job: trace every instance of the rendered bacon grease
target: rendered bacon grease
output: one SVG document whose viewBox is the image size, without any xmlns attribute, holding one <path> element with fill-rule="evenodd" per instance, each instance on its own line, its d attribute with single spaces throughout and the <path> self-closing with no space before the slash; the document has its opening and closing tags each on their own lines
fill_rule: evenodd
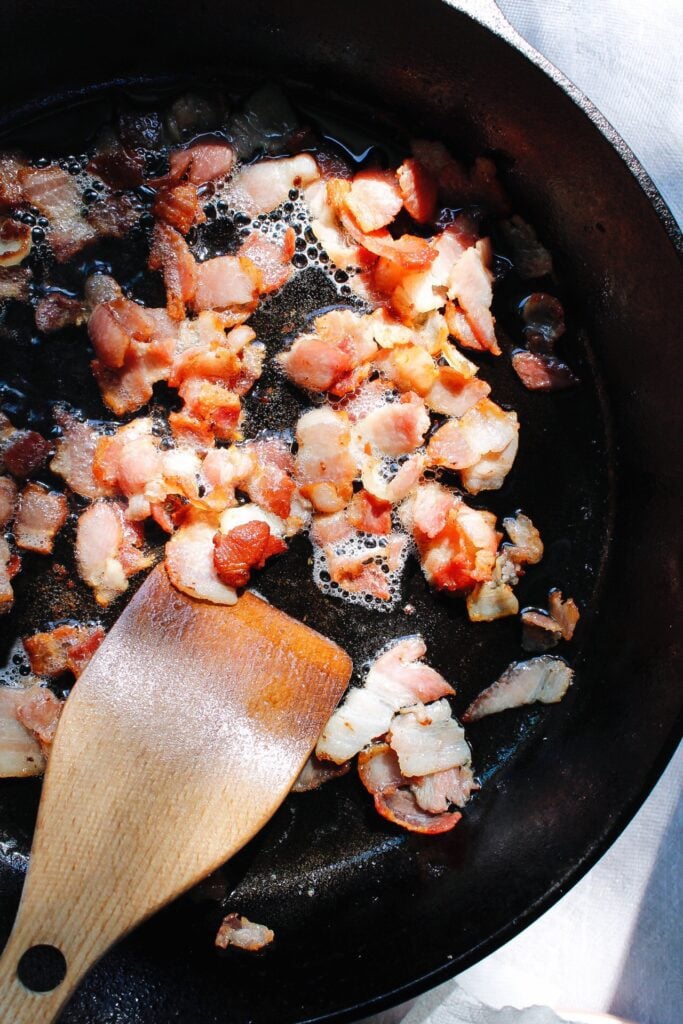
<svg viewBox="0 0 683 1024">
<path fill-rule="evenodd" d="M 522 279 L 552 283 L 552 259 L 532 229 L 513 209 L 487 156 L 465 166 L 440 143 L 415 139 L 397 166 L 351 166 L 342 152 L 299 123 L 284 96 L 263 89 L 235 114 L 204 97 L 182 96 L 163 115 L 123 113 L 80 158 L 32 160 L 17 152 L 0 154 L 0 302 L 29 303 L 42 336 L 70 328 L 92 347 L 91 369 L 107 416 L 87 421 L 72 406 L 55 405 L 50 438 L 0 417 L 0 551 L 0 612 L 11 612 L 22 556 L 50 558 L 59 532 L 71 523 L 77 571 L 102 609 L 126 594 L 130 579 L 153 565 L 149 528 L 166 533 L 165 566 L 173 586 L 198 599 L 231 606 L 251 578 L 303 531 L 311 539 L 313 579 L 324 595 L 382 612 L 399 605 L 406 560 L 416 558 L 429 586 L 464 601 L 472 622 L 487 622 L 520 612 L 514 586 L 543 556 L 543 540 L 529 515 L 513 508 L 501 520 L 486 508 L 486 493 L 502 487 L 525 437 L 515 410 L 499 404 L 486 378 L 486 365 L 501 358 L 531 390 L 553 391 L 577 384 L 576 374 L 560 358 L 565 314 L 553 294 L 532 291 L 519 309 L 518 349 L 504 352 L 491 309 L 497 269 L 488 225 L 496 223 Z M 362 686 L 352 689 L 330 720 L 296 788 L 306 790 L 347 771 L 353 759 L 380 815 L 412 831 L 434 833 L 454 827 L 476 784 L 468 740 L 452 712 L 453 686 L 425 663 L 425 641 L 408 636 L 377 655 Z M 269 351 L 252 326 L 252 316 L 312 263 L 336 286 L 339 300 Z M 468 710 L 468 721 L 500 708 L 560 699 L 572 677 L 564 661 L 545 654 L 505 672 Z M 104 636 L 99 623 L 67 623 L 24 639 L 36 682 L 80 673 Z M 300 398 L 298 422 L 266 433 L 245 416 L 244 401 L 268 367 Z M 548 609 L 523 610 L 524 649 L 541 652 L 571 637 L 579 614 L 574 602 L 552 591 Z M 144 276 L 164 298 L 155 305 L 136 300 L 129 284 L 92 259 L 103 242 L 121 251 L 143 244 L 148 259 Z M 40 686 L 6 707 L 37 739 L 43 764 L 62 703 Z M 88 263 L 78 290 L 64 289 L 60 274 Z M 236 945 L 247 924 L 230 921 L 223 940 Z M 205 229 L 227 227 L 229 237 Z"/>
</svg>

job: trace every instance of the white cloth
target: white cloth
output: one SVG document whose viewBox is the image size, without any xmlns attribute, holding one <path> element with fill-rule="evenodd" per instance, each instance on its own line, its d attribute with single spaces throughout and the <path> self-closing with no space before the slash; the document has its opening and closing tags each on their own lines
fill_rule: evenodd
<svg viewBox="0 0 683 1024">
<path fill-rule="evenodd" d="M 683 873 L 680 866 L 683 835 L 683 745 L 643 807 L 605 856 L 565 897 L 516 938 L 456 979 L 435 989 L 410 1004 L 374 1017 L 368 1024 L 544 1024 L 558 1020 L 547 1007 L 587 1012 L 609 1012 L 640 1024 L 680 1024 L 683 1020 Z M 499 7 L 518 31 L 588 95 L 636 153 L 679 221 L 683 225 L 683 77 L 680 66 L 683 49 L 683 1 L 673 0 L 498 0 Z M 509 1004 L 528 1010 L 503 1016 L 495 1009 Z"/>
</svg>

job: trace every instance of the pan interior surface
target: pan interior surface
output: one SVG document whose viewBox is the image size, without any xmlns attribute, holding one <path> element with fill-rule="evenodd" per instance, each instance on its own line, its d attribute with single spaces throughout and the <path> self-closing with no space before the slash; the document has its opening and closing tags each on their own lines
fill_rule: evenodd
<svg viewBox="0 0 683 1024">
<path fill-rule="evenodd" d="M 475 766 L 484 786 L 453 833 L 440 837 L 409 836 L 379 819 L 353 774 L 308 795 L 291 796 L 264 831 L 217 874 L 138 930 L 97 966 L 64 1014 L 65 1024 L 148 1024 L 160 1020 L 269 1024 L 351 1017 L 401 998 L 473 962 L 528 921 L 593 861 L 652 784 L 674 742 L 681 697 L 668 632 L 682 598 L 665 539 L 681 537 L 672 506 L 681 499 L 680 471 L 663 456 L 659 439 L 666 432 L 679 457 L 681 432 L 666 401 L 681 359 L 662 301 L 682 307 L 680 266 L 656 216 L 607 142 L 563 94 L 499 40 L 441 4 L 425 4 L 425 22 L 415 28 L 412 69 L 388 85 L 389 71 L 408 55 L 408 4 L 391 7 L 405 37 L 392 58 L 380 37 L 380 15 L 388 4 L 358 15 L 367 40 L 333 57 L 322 42 L 312 55 L 267 5 L 259 3 L 234 31 L 263 39 L 258 61 L 282 67 L 272 37 L 291 40 L 290 68 L 299 54 L 310 81 L 334 66 L 338 87 L 365 100 L 359 105 L 327 97 L 322 108 L 339 111 L 332 134 L 342 141 L 338 122 L 376 144 L 391 139 L 391 117 L 399 117 L 402 137 L 413 131 L 449 140 L 461 131 L 465 153 L 493 151 L 515 198 L 556 256 L 569 329 L 568 351 L 583 383 L 578 389 L 554 396 L 527 393 L 502 360 L 481 370 L 498 401 L 519 411 L 523 436 L 515 469 L 501 491 L 481 496 L 500 517 L 521 508 L 533 518 L 547 546 L 544 561 L 521 582 L 520 605 L 543 605 L 551 585 L 573 596 L 582 609 L 581 633 L 565 653 L 578 672 L 576 683 L 560 707 L 507 712 L 470 729 Z M 427 589 L 417 564 L 410 562 L 400 608 L 382 616 L 323 597 L 311 582 L 304 540 L 259 578 L 258 589 L 280 607 L 344 645 L 359 666 L 390 638 L 423 632 L 432 664 L 457 686 L 456 714 L 521 651 L 515 619 L 476 627 L 468 622 L 462 601 L 436 598 Z M 103 417 L 97 393 L 84 391 L 88 359 L 66 338 L 62 348 L 11 364 L 4 395 L 18 424 L 40 422 L 50 401 L 62 398 Z M 39 793 L 31 781 L 0 785 L 0 929 L 7 935 L 16 909 Z M 312 312 L 341 301 L 324 277 L 311 271 L 285 288 L 254 328 L 271 349 L 281 343 L 282 324 L 303 325 Z M 262 955 L 217 954 L 211 944 L 221 916 L 233 909 L 274 928 L 277 942 Z M 47 570 L 37 559 L 17 581 L 17 607 L 32 592 L 20 633 L 57 619 Z M 634 383 L 637 347 L 653 329 L 671 364 L 671 384 L 638 362 L 638 388 Z M 514 283 L 502 287 L 496 316 L 511 337 L 516 331 Z M 536 105 L 523 115 L 504 96 L 506 75 L 515 80 L 521 105 L 540 89 Z M 464 57 L 458 73 L 447 60 L 438 30 L 457 39 Z M 499 88 L 478 81 L 474 51 L 495 70 Z M 645 244 L 654 264 L 637 278 L 631 264 Z M 420 46 L 429 42 L 438 71 L 428 83 Z M 293 89 L 302 110 L 321 106 L 307 89 Z M 378 57 L 366 91 L 367 49 L 374 43 Z M 21 346 L 26 325 L 9 323 L 13 344 Z M 306 5 L 296 3 L 292 10 L 293 26 L 302 28 Z M 638 615 L 625 605 L 637 579 Z M 576 166 L 564 160 L 571 133 Z M 599 168 L 611 176 L 609 190 L 599 183 Z M 534 143 L 532 131 L 546 131 L 543 146 Z M 92 104 L 109 103 L 109 93 L 97 93 Z M 257 26 L 258 16 L 271 19 L 268 32 Z"/>
</svg>

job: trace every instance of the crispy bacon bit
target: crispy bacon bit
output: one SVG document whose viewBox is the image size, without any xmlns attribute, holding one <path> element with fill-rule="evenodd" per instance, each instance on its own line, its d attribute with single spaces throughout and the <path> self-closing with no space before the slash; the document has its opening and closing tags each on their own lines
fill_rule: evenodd
<svg viewBox="0 0 683 1024">
<path fill-rule="evenodd" d="M 427 448 L 427 454 L 431 464 L 441 466 L 455 470 L 463 469 L 473 465 L 479 460 L 479 452 L 470 445 L 466 433 L 458 420 L 450 419 L 432 435 Z"/>
<path fill-rule="evenodd" d="M 45 766 L 45 760 L 38 742 L 18 720 L 16 710 L 18 705 L 26 701 L 28 695 L 32 690 L 21 689 L 2 685 L 0 689 L 0 778 L 17 778 L 35 776 L 43 773 Z"/>
<path fill-rule="evenodd" d="M 291 260 L 294 253 L 294 245 L 296 236 L 291 226 L 286 232 L 281 244 L 276 244 L 268 239 L 259 231 L 255 230 L 251 232 L 241 246 L 238 252 L 238 257 L 246 257 L 259 269 L 261 276 L 261 282 L 259 288 L 261 294 L 271 293 L 279 289 L 291 278 L 293 271 Z"/>
<path fill-rule="evenodd" d="M 10 299 L 21 302 L 26 302 L 29 297 L 29 286 L 32 279 L 32 273 L 29 267 L 19 266 L 20 267 L 0 268 L 0 302 L 6 300 Z"/>
<path fill-rule="evenodd" d="M 244 950 L 253 951 L 260 950 L 272 942 L 275 936 L 272 930 L 263 925 L 253 923 L 247 918 L 231 912 L 223 920 L 216 937 L 215 942 L 216 946 L 224 949 L 231 945 Z"/>
<path fill-rule="evenodd" d="M 511 249 L 514 266 L 520 276 L 525 279 L 541 277 L 552 273 L 553 269 L 552 258 L 549 252 L 540 242 L 533 228 L 518 215 L 514 215 L 509 220 L 501 222 L 500 227 L 507 242 Z"/>
<path fill-rule="evenodd" d="M 18 430 L 13 432 L 9 439 L 2 448 L 2 453 L 0 457 L 4 464 L 5 469 L 17 477 L 24 478 L 30 476 L 39 470 L 45 463 L 52 450 L 52 444 L 36 432 L 29 430 Z"/>
<path fill-rule="evenodd" d="M 426 223 L 434 219 L 436 210 L 437 190 L 436 181 L 426 168 L 415 158 L 406 159 L 396 172 L 399 187 L 404 207 L 413 219 L 419 223 Z"/>
<path fill-rule="evenodd" d="M 292 787 L 292 792 L 300 793 L 307 792 L 320 788 L 324 783 L 347 774 L 351 767 L 350 761 L 339 766 L 329 761 L 320 761 L 315 754 L 311 754 L 294 783 Z"/>
<path fill-rule="evenodd" d="M 369 233 L 385 227 L 395 219 L 403 204 L 403 197 L 397 183 L 395 174 L 391 171 L 373 170 L 364 170 L 355 175 L 345 201 L 346 208 L 363 232 Z"/>
<path fill-rule="evenodd" d="M 569 366 L 554 357 L 525 351 L 516 351 L 512 357 L 512 366 L 525 387 L 530 390 L 541 391 L 557 391 L 566 389 L 579 383 L 579 379 L 574 373 Z"/>
<path fill-rule="evenodd" d="M 49 554 L 53 551 L 54 539 L 66 520 L 68 513 L 68 506 L 65 496 L 58 492 L 51 491 L 42 485 L 33 482 L 26 484 L 20 495 L 14 529 L 17 547 L 43 554 Z"/>
<path fill-rule="evenodd" d="M 128 578 L 152 564 L 153 559 L 140 551 L 144 537 L 137 524 L 130 523 L 124 518 L 122 505 L 99 499 L 83 512 L 78 520 L 75 551 L 79 573 L 86 584 L 93 589 L 97 603 L 105 607 L 128 588 Z"/>
<path fill-rule="evenodd" d="M 98 305 L 94 310 L 88 322 L 88 331 L 96 356 L 103 365 L 115 369 L 122 368 L 133 341 L 147 342 L 151 339 L 154 329 L 153 321 L 143 307 L 132 301 L 123 297 Z"/>
<path fill-rule="evenodd" d="M 4 529 L 14 518 L 16 507 L 18 490 L 16 482 L 9 476 L 4 475 L 0 475 L 0 530 Z"/>
<path fill-rule="evenodd" d="M 580 613 L 576 604 L 572 598 L 564 600 L 562 591 L 556 589 L 552 589 L 549 595 L 549 606 L 550 614 L 561 630 L 562 638 L 566 641 L 572 640 L 576 625 L 580 618 Z"/>
<path fill-rule="evenodd" d="M 463 485 L 471 494 L 476 494 L 483 490 L 493 490 L 501 487 L 514 462 L 517 453 L 519 425 L 516 413 L 512 411 L 506 412 L 487 398 L 483 398 L 458 421 L 471 448 L 479 453 L 479 459 L 472 465 L 462 470 L 461 477 Z"/>
<path fill-rule="evenodd" d="M 539 532 L 529 517 L 520 512 L 513 517 L 509 517 L 503 520 L 503 525 L 512 542 L 512 546 L 508 546 L 506 550 L 507 557 L 516 565 L 531 564 L 537 564 L 543 556 L 544 546 Z"/>
<path fill-rule="evenodd" d="M 29 658 L 32 671 L 36 674 L 52 677 L 57 676 L 68 670 L 78 677 L 104 639 L 105 634 L 102 627 L 62 625 L 48 632 L 38 633 L 24 639 L 23 644 Z"/>
<path fill-rule="evenodd" d="M 267 559 L 286 550 L 286 545 L 278 538 L 272 536 L 268 524 L 257 519 L 237 526 L 225 533 L 216 533 L 213 539 L 214 547 L 214 565 L 219 578 L 226 586 L 237 588 L 245 587 L 249 580 L 252 569 L 263 567 Z"/>
<path fill-rule="evenodd" d="M 480 694 L 470 705 L 462 716 L 463 722 L 471 722 L 506 709 L 528 705 L 536 702 L 547 703 L 557 703 L 563 698 L 572 682 L 573 672 L 562 659 L 547 654 L 522 662 L 513 662 L 503 673 L 498 680 Z"/>
<path fill-rule="evenodd" d="M 501 355 L 494 329 L 494 321 L 490 309 L 492 298 L 492 275 L 485 264 L 485 254 L 488 250 L 481 241 L 467 249 L 458 260 L 450 276 L 448 287 L 448 298 L 457 300 L 477 341 L 481 347 L 495 355 Z"/>
<path fill-rule="evenodd" d="M 37 740 L 40 745 L 43 755 L 47 756 L 52 745 L 64 703 L 57 698 L 49 689 L 42 687 L 33 687 L 26 692 L 24 699 L 17 704 L 16 715 L 19 721 Z"/>
<path fill-rule="evenodd" d="M 197 190 L 197 186 L 188 182 L 178 184 L 169 188 L 160 189 L 152 208 L 155 217 L 186 235 L 191 226 L 196 223 L 201 223 L 205 218 Z"/>
<path fill-rule="evenodd" d="M 197 265 L 191 252 L 181 234 L 174 228 L 164 223 L 157 222 L 153 232 L 149 258 L 149 269 L 162 271 L 167 295 L 167 307 L 169 316 L 174 320 L 183 320 L 185 315 L 185 306 L 194 300 L 197 284 Z"/>
<path fill-rule="evenodd" d="M 14 595 L 11 583 L 12 578 L 19 572 L 21 565 L 20 557 L 12 552 L 6 539 L 0 535 L 0 615 L 7 613 L 11 610 L 14 600 Z"/>
<path fill-rule="evenodd" d="M 419 345 L 400 345 L 399 346 L 382 352 L 375 362 L 381 369 L 382 374 L 390 380 L 402 391 L 412 391 L 421 396 L 426 396 L 430 391 L 439 375 L 439 371 L 431 355 Z"/>
<path fill-rule="evenodd" d="M 62 429 L 62 436 L 57 440 L 55 454 L 50 463 L 51 472 L 61 476 L 72 490 L 83 497 L 92 498 L 109 496 L 112 492 L 111 488 L 96 478 L 93 471 L 93 461 L 101 435 L 88 421 L 80 421 L 64 407 L 57 409 L 54 414 L 56 422 Z"/>
<path fill-rule="evenodd" d="M 546 612 L 528 608 L 523 611 L 521 616 L 522 628 L 522 649 L 528 652 L 544 652 L 556 646 L 562 637 L 562 631 L 558 622 Z"/>
<path fill-rule="evenodd" d="M 167 179 L 174 183 L 183 179 L 195 186 L 200 186 L 210 181 L 227 176 L 231 171 L 234 161 L 234 151 L 228 142 L 199 142 L 187 148 L 175 150 L 170 156 L 170 171 Z"/>
<path fill-rule="evenodd" d="M 42 333 L 52 333 L 69 326 L 79 326 L 86 321 L 86 310 L 84 302 L 58 291 L 52 291 L 39 300 L 35 310 L 35 318 L 36 326 Z"/>
<path fill-rule="evenodd" d="M 23 262 L 31 251 L 32 241 L 31 228 L 27 225 L 11 219 L 0 219 L 0 267 L 5 268 L 17 266 Z"/>
<path fill-rule="evenodd" d="M 471 622 L 489 621 L 517 614 L 519 608 L 519 602 L 512 588 L 516 584 L 521 573 L 521 566 L 513 563 L 508 554 L 509 549 L 504 547 L 502 553 L 497 556 L 492 578 L 484 582 L 478 583 L 467 597 L 467 611 Z"/>
<path fill-rule="evenodd" d="M 82 215 L 83 202 L 80 189 L 75 179 L 59 166 L 52 166 L 44 168 L 25 167 L 19 173 L 24 198 L 50 220 L 48 238 L 57 259 L 61 262 L 66 261 L 97 237 L 97 231 Z"/>
</svg>

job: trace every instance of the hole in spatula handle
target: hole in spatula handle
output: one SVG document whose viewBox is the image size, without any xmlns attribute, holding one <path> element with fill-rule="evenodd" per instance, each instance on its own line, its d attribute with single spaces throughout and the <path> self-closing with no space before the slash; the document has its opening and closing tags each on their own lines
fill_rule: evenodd
<svg viewBox="0 0 683 1024">
<path fill-rule="evenodd" d="M 52 991 L 63 981 L 67 971 L 67 965 L 65 957 L 59 949 L 53 946 L 44 944 L 34 946 L 25 951 L 20 960 L 17 967 L 17 975 L 22 984 L 31 991 L 41 993 Z"/>
</svg>

